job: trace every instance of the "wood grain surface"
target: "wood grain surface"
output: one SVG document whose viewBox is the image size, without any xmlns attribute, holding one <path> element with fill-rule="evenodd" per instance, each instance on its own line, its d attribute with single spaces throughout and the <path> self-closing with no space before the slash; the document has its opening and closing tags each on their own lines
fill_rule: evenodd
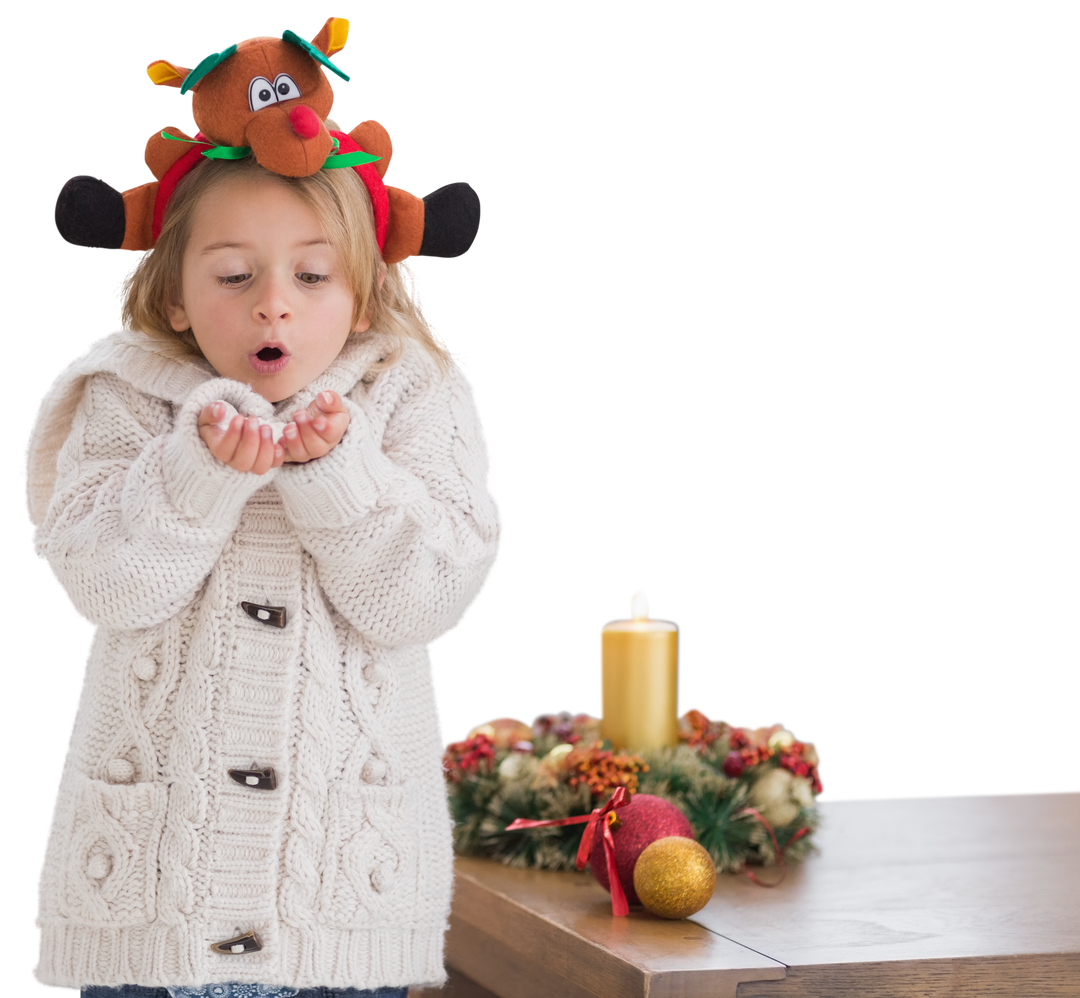
<svg viewBox="0 0 1080 998">
<path fill-rule="evenodd" d="M 693 917 L 696 923 L 769 955 L 789 967 L 784 987 L 771 990 L 744 984 L 739 996 L 861 994 L 1080 996 L 1080 794 L 823 804 L 818 854 L 791 870 L 780 888 L 764 891 L 744 878 L 722 877 L 710 905 Z M 1030 991 L 1036 970 L 1040 984 Z"/>
<path fill-rule="evenodd" d="M 622 998 L 629 995 L 647 998 L 879 998 L 1080 998 L 1080 794 L 823 804 L 817 854 L 789 870 L 784 884 L 770 891 L 741 876 L 721 876 L 711 903 L 689 920 L 670 922 L 635 909 L 627 919 L 611 917 L 609 895 L 588 874 L 517 871 L 486 860 L 459 858 L 446 959 L 455 976 L 446 991 L 423 992 L 423 998 Z"/>
</svg>

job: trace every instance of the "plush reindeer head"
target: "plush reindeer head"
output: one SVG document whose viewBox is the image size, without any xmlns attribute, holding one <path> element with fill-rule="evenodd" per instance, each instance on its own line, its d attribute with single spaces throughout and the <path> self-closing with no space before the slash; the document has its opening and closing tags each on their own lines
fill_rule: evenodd
<svg viewBox="0 0 1080 998">
<path fill-rule="evenodd" d="M 192 71 L 160 59 L 146 69 L 154 84 L 179 87 L 182 93 L 193 91 L 193 115 L 201 132 L 218 146 L 249 147 L 256 160 L 270 171 L 287 176 L 308 176 L 320 169 L 335 147 L 324 122 L 333 104 L 333 92 L 321 66 L 326 66 L 345 80 L 349 78 L 330 62 L 329 57 L 344 48 L 348 32 L 348 20 L 331 17 L 310 43 L 287 30 L 281 39 L 261 38 L 247 40 L 207 57 Z"/>
</svg>

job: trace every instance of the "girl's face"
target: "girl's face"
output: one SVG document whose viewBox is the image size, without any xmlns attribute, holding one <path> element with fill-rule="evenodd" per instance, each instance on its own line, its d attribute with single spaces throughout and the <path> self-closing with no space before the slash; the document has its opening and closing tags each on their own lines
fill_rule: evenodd
<svg viewBox="0 0 1080 998">
<path fill-rule="evenodd" d="M 182 266 L 181 301 L 168 307 L 170 322 L 177 332 L 190 328 L 203 354 L 219 375 L 248 384 L 271 403 L 281 401 L 310 383 L 332 364 L 353 328 L 354 294 L 314 213 L 283 185 L 271 179 L 238 178 L 213 188 L 197 204 Z M 370 325 L 365 318 L 354 328 L 363 332 Z"/>
</svg>

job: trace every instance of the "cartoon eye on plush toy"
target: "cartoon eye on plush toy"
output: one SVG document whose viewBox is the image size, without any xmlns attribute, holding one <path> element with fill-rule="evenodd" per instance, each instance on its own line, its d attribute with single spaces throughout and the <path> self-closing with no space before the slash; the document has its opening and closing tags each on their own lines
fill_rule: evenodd
<svg viewBox="0 0 1080 998">
<path fill-rule="evenodd" d="M 394 263 L 413 255 L 452 257 L 464 253 L 472 243 L 479 225 L 480 202 L 468 183 L 456 183 L 441 188 L 422 199 L 382 183 L 393 152 L 388 132 L 375 121 L 364 121 L 346 134 L 326 127 L 334 96 L 323 66 L 346 80 L 350 78 L 329 60 L 346 45 L 348 20 L 330 17 L 311 43 L 286 30 L 281 38 L 255 38 L 235 44 L 202 60 L 190 70 L 159 59 L 146 68 L 152 82 L 193 92 L 192 110 L 199 132 L 194 138 L 171 126 L 149 138 L 144 159 L 157 181 L 120 193 L 101 180 L 81 175 L 66 182 L 56 204 L 56 225 L 66 241 L 85 246 L 145 250 L 155 245 L 170 197 L 180 179 L 203 159 L 237 159 L 251 155 L 269 171 L 292 177 L 308 176 L 323 168 L 353 168 L 371 195 L 379 244 L 385 262 Z"/>
</svg>

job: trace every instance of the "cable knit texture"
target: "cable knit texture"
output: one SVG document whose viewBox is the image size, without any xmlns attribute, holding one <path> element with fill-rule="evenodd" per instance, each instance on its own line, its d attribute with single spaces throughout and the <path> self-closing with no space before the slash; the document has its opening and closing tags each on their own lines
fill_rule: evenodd
<svg viewBox="0 0 1080 998">
<path fill-rule="evenodd" d="M 108 337 L 60 377 L 42 406 L 30 447 L 29 498 L 39 546 L 80 612 L 98 625 L 57 805 L 41 886 L 39 980 L 68 988 L 95 985 L 197 986 L 219 982 L 369 988 L 443 981 L 442 950 L 452 883 L 450 828 L 439 762 L 441 748 L 425 643 L 454 625 L 482 583 L 495 553 L 498 519 L 485 487 L 486 458 L 472 399 L 460 373 L 442 377 L 423 351 L 409 346 L 394 367 L 374 368 L 389 344 L 378 335 L 347 346 L 331 368 L 295 397 L 273 407 L 245 385 L 216 377 L 204 360 L 173 355 L 168 346 L 133 332 Z M 212 457 L 196 432 L 198 412 L 209 401 L 223 398 L 245 415 L 282 419 L 326 388 L 344 396 L 352 421 L 339 446 L 319 460 L 256 475 L 234 471 Z M 275 790 L 237 783 L 229 769 L 275 770 Z M 210 946 L 255 931 L 261 950 L 220 954 Z M 284 628 L 248 615 L 241 601 L 286 610 Z"/>
</svg>

